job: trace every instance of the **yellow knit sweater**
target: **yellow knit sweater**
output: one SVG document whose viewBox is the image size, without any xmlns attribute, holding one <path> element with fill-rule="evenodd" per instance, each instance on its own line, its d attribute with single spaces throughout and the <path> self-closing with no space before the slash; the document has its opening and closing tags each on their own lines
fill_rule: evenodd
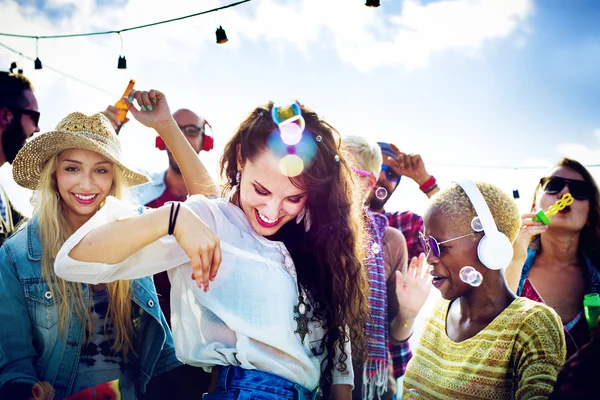
<svg viewBox="0 0 600 400">
<path fill-rule="evenodd" d="M 403 389 L 403 399 L 545 399 L 552 391 L 557 375 L 565 360 L 566 348 L 562 325 L 557 314 L 547 306 L 524 298 L 517 298 L 483 330 L 471 338 L 457 343 L 446 336 L 446 318 L 450 302 L 444 299 L 426 323 L 419 345 L 407 367 Z"/>
</svg>

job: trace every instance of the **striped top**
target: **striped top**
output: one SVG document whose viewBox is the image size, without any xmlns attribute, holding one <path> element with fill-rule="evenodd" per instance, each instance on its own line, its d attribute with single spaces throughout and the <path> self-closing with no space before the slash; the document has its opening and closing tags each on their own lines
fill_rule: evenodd
<svg viewBox="0 0 600 400">
<path fill-rule="evenodd" d="M 450 302 L 443 299 L 426 323 L 419 344 L 408 366 L 404 380 L 404 399 L 544 399 L 551 393 L 559 371 L 565 361 L 566 347 L 562 325 L 557 314 L 547 306 L 519 296 L 484 329 L 474 336 L 459 343 L 452 341 L 446 334 L 446 318 Z"/>
</svg>

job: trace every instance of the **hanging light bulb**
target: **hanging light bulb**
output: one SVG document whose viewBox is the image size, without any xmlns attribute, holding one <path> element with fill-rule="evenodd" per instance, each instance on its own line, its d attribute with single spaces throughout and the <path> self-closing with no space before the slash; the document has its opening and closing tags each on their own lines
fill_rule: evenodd
<svg viewBox="0 0 600 400">
<path fill-rule="evenodd" d="M 118 69 L 127 69 L 127 62 L 125 57 L 123 54 L 123 40 L 120 32 L 118 32 L 119 37 L 121 42 L 121 46 L 120 53 L 118 60 Z"/>
<path fill-rule="evenodd" d="M 41 70 L 42 68 L 42 63 L 40 59 L 39 60 L 38 46 L 38 42 L 39 38 L 36 37 L 36 58 L 34 62 L 34 66 L 35 70 Z"/>
<path fill-rule="evenodd" d="M 366 0 L 365 6 L 366 5 L 368 7 L 373 7 L 373 8 L 381 6 L 380 5 L 380 0 Z"/>
<path fill-rule="evenodd" d="M 221 27 L 223 26 L 219 26 L 216 31 L 216 43 L 221 44 L 228 42 L 228 39 L 225 30 Z"/>
<path fill-rule="evenodd" d="M 127 64 L 125 56 L 119 56 L 118 61 L 118 69 L 127 69 Z"/>
</svg>

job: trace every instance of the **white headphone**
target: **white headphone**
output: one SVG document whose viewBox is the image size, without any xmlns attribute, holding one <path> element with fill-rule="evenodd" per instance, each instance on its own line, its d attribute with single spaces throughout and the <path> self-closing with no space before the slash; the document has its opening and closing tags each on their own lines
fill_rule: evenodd
<svg viewBox="0 0 600 400">
<path fill-rule="evenodd" d="M 494 270 L 502 269 L 508 266 L 512 259 L 513 255 L 513 248 L 511 243 L 507 236 L 498 230 L 490 210 L 483 196 L 473 181 L 469 180 L 462 180 L 454 182 L 460 186 L 467 195 L 474 208 L 477 215 L 483 227 L 484 235 L 480 241 L 477 249 L 478 257 L 482 264 L 488 268 Z"/>
</svg>

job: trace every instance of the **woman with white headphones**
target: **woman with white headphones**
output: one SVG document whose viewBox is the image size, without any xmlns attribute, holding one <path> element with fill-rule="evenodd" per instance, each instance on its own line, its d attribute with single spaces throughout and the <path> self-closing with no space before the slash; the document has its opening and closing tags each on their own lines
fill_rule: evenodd
<svg viewBox="0 0 600 400">
<path fill-rule="evenodd" d="M 512 259 L 512 245 L 520 226 L 520 217 L 517 206 L 509 196 L 493 185 L 465 180 L 452 185 L 433 198 L 424 217 L 425 232 L 421 236 L 424 241 L 434 286 L 440 291 L 443 299 L 425 324 L 419 346 L 408 365 L 404 381 L 403 398 L 470 399 L 520 399 L 547 398 L 552 391 L 558 373 L 564 362 L 566 349 L 564 336 L 559 316 L 548 307 L 525 298 L 516 297 L 506 285 L 503 270 Z"/>
</svg>

